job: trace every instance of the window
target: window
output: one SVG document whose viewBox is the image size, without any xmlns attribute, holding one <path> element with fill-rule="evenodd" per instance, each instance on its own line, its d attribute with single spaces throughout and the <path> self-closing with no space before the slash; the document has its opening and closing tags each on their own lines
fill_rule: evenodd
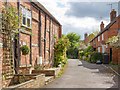
<svg viewBox="0 0 120 90">
<path fill-rule="evenodd" d="M 100 47 L 98 47 L 98 52 L 100 52 Z"/>
<path fill-rule="evenodd" d="M 98 41 L 100 41 L 100 36 L 98 36 Z"/>
<path fill-rule="evenodd" d="M 31 28 L 31 11 L 30 11 L 27 9 L 21 6 L 22 16 L 22 26 L 24 26 L 30 28 Z"/>
<path fill-rule="evenodd" d="M 27 17 L 23 16 L 22 23 L 24 25 L 26 25 L 26 18 Z"/>
<path fill-rule="evenodd" d="M 104 40 L 104 34 L 102 34 L 102 40 Z"/>
<path fill-rule="evenodd" d="M 105 53 L 105 47 L 106 46 L 102 45 L 102 53 Z"/>
</svg>

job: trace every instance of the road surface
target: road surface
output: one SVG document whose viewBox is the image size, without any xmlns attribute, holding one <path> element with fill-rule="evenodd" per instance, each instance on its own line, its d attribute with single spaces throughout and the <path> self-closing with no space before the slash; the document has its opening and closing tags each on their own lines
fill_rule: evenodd
<svg viewBox="0 0 120 90">
<path fill-rule="evenodd" d="M 112 73 L 113 72 L 102 65 L 98 65 L 89 63 L 84 61 L 80 61 L 77 59 L 69 59 L 68 61 L 68 65 L 64 73 L 61 77 L 56 79 L 56 80 L 52 82 L 47 85 L 44 86 L 44 88 L 115 88 L 119 87 L 117 85 L 117 81 L 118 77 Z"/>
</svg>

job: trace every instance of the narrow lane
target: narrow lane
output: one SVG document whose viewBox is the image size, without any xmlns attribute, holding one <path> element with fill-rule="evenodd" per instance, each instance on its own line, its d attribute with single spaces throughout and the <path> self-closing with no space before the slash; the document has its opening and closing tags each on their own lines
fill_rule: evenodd
<svg viewBox="0 0 120 90">
<path fill-rule="evenodd" d="M 117 81 L 117 76 L 114 75 L 111 71 L 112 70 L 109 70 L 101 65 L 91 64 L 87 62 L 83 61 L 79 61 L 78 59 L 69 59 L 68 61 L 68 65 L 67 69 L 66 69 L 64 74 L 59 78 L 45 86 L 43 87 L 48 88 L 117 88 L 117 86 L 115 82 Z"/>
</svg>

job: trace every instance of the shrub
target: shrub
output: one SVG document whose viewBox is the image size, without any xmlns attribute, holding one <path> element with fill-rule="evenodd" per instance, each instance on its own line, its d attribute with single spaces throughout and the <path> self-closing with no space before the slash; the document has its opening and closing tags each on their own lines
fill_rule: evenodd
<svg viewBox="0 0 120 90">
<path fill-rule="evenodd" d="M 97 60 L 101 60 L 102 62 L 103 58 L 103 54 L 98 52 L 93 52 L 90 59 L 90 62 L 95 63 L 96 63 Z"/>
<path fill-rule="evenodd" d="M 24 45 L 21 47 L 22 55 L 26 55 L 29 54 L 30 49 L 29 48 L 27 45 Z"/>
<path fill-rule="evenodd" d="M 55 51 L 54 62 L 54 67 L 58 67 L 60 64 L 63 65 L 67 62 L 66 57 L 66 52 L 67 48 L 69 45 L 69 39 L 65 37 L 63 37 L 59 39 L 55 45 L 54 49 L 55 47 L 54 53 Z"/>
</svg>

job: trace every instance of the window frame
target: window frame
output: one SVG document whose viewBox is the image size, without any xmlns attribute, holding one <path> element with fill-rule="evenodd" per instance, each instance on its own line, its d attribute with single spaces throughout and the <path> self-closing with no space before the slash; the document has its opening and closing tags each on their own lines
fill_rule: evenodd
<svg viewBox="0 0 120 90">
<path fill-rule="evenodd" d="M 20 8 L 21 8 L 22 18 L 22 26 L 26 27 L 30 29 L 32 28 L 32 12 L 21 5 Z M 23 17 L 25 17 L 25 24 L 23 24 Z M 28 18 L 30 20 L 29 27 L 28 24 Z"/>
<path fill-rule="evenodd" d="M 100 52 L 100 47 L 98 47 L 98 52 Z"/>
<path fill-rule="evenodd" d="M 98 41 L 100 41 L 100 36 L 98 36 Z"/>
<path fill-rule="evenodd" d="M 102 34 L 102 40 L 104 40 L 104 34 Z"/>
</svg>

